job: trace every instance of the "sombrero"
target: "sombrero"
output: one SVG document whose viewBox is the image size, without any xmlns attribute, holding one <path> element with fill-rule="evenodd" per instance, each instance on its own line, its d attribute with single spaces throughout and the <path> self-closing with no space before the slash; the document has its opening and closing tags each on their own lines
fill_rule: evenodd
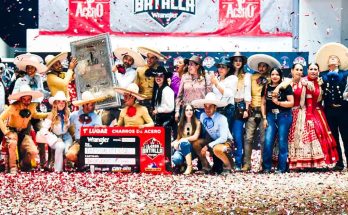
<svg viewBox="0 0 348 215">
<path fill-rule="evenodd" d="M 14 62 L 18 69 L 22 71 L 26 71 L 26 66 L 29 65 L 34 66 L 36 69 L 38 73 L 43 73 L 47 71 L 47 67 L 43 64 L 43 59 L 39 56 L 34 54 L 28 53 L 24 54 L 22 54 L 15 57 Z"/>
<path fill-rule="evenodd" d="M 118 48 L 114 50 L 115 57 L 116 56 L 121 62 L 125 55 L 127 55 L 131 56 L 134 60 L 134 66 L 137 67 L 141 67 L 145 65 L 145 62 L 143 57 L 137 52 L 132 50 L 133 49 L 123 48 Z"/>
<path fill-rule="evenodd" d="M 46 66 L 49 70 L 50 68 L 55 62 L 60 61 L 61 61 L 61 62 L 67 58 L 68 54 L 67 52 L 63 52 L 55 56 L 53 55 L 47 55 L 45 58 Z"/>
<path fill-rule="evenodd" d="M 55 100 L 56 102 L 57 100 L 62 101 L 68 101 L 68 100 L 64 92 L 62 91 L 57 91 L 57 94 L 56 92 L 55 96 L 49 98 L 49 102 L 52 106 Z"/>
<path fill-rule="evenodd" d="M 147 56 L 148 52 L 149 53 L 155 56 L 160 60 L 158 61 L 164 61 L 168 60 L 168 58 L 162 54 L 157 50 L 152 48 L 151 49 L 146 47 L 138 47 L 138 52 L 144 56 L 148 57 Z"/>
<path fill-rule="evenodd" d="M 11 94 L 8 98 L 10 100 L 19 100 L 21 97 L 26 96 L 32 96 L 32 99 L 36 99 L 40 98 L 44 96 L 40 91 L 33 91 L 30 87 L 30 86 L 26 84 L 21 86 L 20 85 L 19 91 Z"/>
<path fill-rule="evenodd" d="M 278 60 L 271 56 L 264 54 L 257 54 L 250 56 L 247 61 L 248 67 L 255 71 L 258 71 L 258 64 L 261 63 L 265 63 L 269 65 L 270 67 L 271 68 L 276 67 L 280 68 L 281 66 L 281 65 Z"/>
<path fill-rule="evenodd" d="M 320 71 L 324 71 L 328 70 L 328 63 L 329 57 L 333 55 L 338 57 L 340 59 L 340 63 L 341 63 L 340 67 L 343 71 L 348 69 L 348 59 L 347 53 L 348 55 L 348 51 L 347 47 L 339 43 L 331 42 L 333 43 L 328 43 L 324 45 L 320 48 L 316 54 L 315 59 L 316 63 L 318 63 L 320 70 Z"/>
<path fill-rule="evenodd" d="M 81 106 L 88 103 L 93 103 L 100 102 L 108 98 L 110 96 L 105 96 L 95 97 L 90 91 L 87 91 L 83 92 L 81 97 L 83 98 L 80 100 L 74 101 L 71 103 L 75 106 Z"/>
<path fill-rule="evenodd" d="M 216 95 L 212 92 L 208 92 L 210 93 L 207 93 L 204 99 L 200 99 L 194 100 L 190 103 L 195 107 L 198 108 L 204 108 L 204 104 L 213 104 L 217 106 L 218 107 L 223 107 L 227 106 L 228 103 L 224 101 L 218 100 L 217 101 Z"/>
<path fill-rule="evenodd" d="M 134 84 L 136 83 L 132 83 L 130 84 L 129 84 L 127 88 L 116 87 L 113 89 L 115 89 L 117 93 L 119 93 L 123 95 L 126 93 L 130 94 L 134 96 L 139 100 L 143 100 L 147 98 L 145 95 L 139 94 L 139 89 L 138 85 Z"/>
</svg>

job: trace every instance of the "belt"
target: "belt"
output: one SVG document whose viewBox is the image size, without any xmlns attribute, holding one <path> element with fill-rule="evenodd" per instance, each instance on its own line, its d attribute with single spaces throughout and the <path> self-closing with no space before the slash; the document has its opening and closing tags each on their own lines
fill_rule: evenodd
<svg viewBox="0 0 348 215">
<path fill-rule="evenodd" d="M 19 133 L 24 131 L 27 129 L 25 128 L 17 128 L 13 127 L 9 127 L 8 126 L 9 130 L 16 132 L 20 132 Z"/>
<path fill-rule="evenodd" d="M 234 100 L 236 103 L 244 101 L 244 99 L 242 98 L 235 98 Z"/>
<path fill-rule="evenodd" d="M 278 109 L 272 109 L 271 112 L 275 114 L 279 114 L 281 111 Z"/>
<path fill-rule="evenodd" d="M 254 111 L 261 111 L 261 107 L 252 107 L 250 108 Z"/>
</svg>

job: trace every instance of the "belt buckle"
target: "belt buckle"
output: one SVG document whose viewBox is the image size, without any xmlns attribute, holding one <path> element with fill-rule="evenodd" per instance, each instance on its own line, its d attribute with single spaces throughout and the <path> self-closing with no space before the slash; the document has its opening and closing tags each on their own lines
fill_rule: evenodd
<svg viewBox="0 0 348 215">
<path fill-rule="evenodd" d="M 339 104 L 332 104 L 332 107 L 338 108 L 336 107 L 341 107 L 341 105 Z"/>
<path fill-rule="evenodd" d="M 272 113 L 277 114 L 281 113 L 280 112 L 279 109 L 272 109 Z"/>
</svg>

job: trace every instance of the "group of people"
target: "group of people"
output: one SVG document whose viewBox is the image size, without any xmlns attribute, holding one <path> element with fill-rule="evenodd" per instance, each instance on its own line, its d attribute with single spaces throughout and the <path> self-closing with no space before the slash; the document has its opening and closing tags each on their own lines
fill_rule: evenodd
<svg viewBox="0 0 348 215">
<path fill-rule="evenodd" d="M 17 56 L 14 62 L 19 70 L 25 71 L 25 75 L 17 79 L 9 99 L 9 106 L 5 107 L 0 116 L 0 127 L 4 137 L 3 147 L 7 148 L 9 156 L 8 162 L 9 172 L 16 173 L 20 167 L 23 172 L 31 169 L 36 156 L 40 153 L 40 166 L 62 172 L 69 162 L 74 162 L 79 168 L 78 156 L 80 145 L 80 130 L 82 126 L 129 126 L 141 128 L 156 126 L 163 126 L 172 128 L 172 159 L 173 171 L 188 174 L 193 173 L 192 159 L 198 158 L 197 172 L 208 173 L 228 174 L 235 171 L 251 171 L 252 142 L 259 137 L 261 149 L 261 172 L 266 173 L 275 172 L 280 173 L 297 170 L 332 168 L 336 170 L 344 170 L 343 157 L 348 158 L 348 124 L 344 118 L 348 115 L 347 58 L 348 48 L 338 43 L 331 43 L 323 46 L 316 54 L 316 63 L 308 64 L 308 77 L 303 77 L 304 65 L 295 61 L 291 69 L 292 79 L 285 78 L 279 62 L 273 57 L 263 54 L 255 54 L 248 58 L 237 52 L 230 56 L 222 56 L 216 64 L 217 73 L 209 73 L 204 69 L 202 59 L 198 56 L 194 55 L 188 59 L 176 59 L 174 63 L 174 71 L 169 71 L 161 64 L 168 58 L 157 50 L 139 46 L 137 50 L 119 48 L 113 51 L 118 60 L 112 70 L 118 83 L 114 92 L 120 94 L 123 107 L 110 107 L 97 113 L 94 105 L 110 96 L 96 97 L 89 91 L 83 92 L 80 100 L 76 100 L 76 90 L 74 84 L 74 70 L 78 62 L 75 57 L 71 59 L 67 72 L 63 72 L 62 61 L 67 58 L 66 52 L 55 56 L 50 55 L 45 58 L 46 64 L 38 55 L 26 54 Z M 50 112 L 45 113 L 40 108 L 43 99 L 48 98 Z M 50 162 L 46 162 L 45 151 L 46 143 L 50 149 L 49 158 Z M 252 69 L 254 73 L 245 72 L 244 65 Z M 339 135 L 341 134 L 344 149 L 340 148 Z M 212 156 L 213 166 L 206 158 Z M 42 81 L 42 73 L 47 78 Z"/>
</svg>

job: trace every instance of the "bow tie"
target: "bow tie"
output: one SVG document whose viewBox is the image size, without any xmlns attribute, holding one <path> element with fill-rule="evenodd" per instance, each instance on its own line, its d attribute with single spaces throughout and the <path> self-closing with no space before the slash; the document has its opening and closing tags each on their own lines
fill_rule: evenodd
<svg viewBox="0 0 348 215">
<path fill-rule="evenodd" d="M 210 129 L 214 127 L 214 122 L 212 118 L 210 117 L 206 117 L 203 121 L 204 126 L 208 129 Z"/>
</svg>

